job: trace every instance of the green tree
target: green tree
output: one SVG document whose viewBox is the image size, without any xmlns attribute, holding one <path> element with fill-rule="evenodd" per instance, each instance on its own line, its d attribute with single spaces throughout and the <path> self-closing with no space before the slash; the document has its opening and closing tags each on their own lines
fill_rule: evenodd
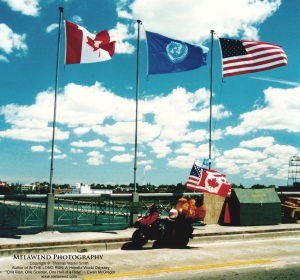
<svg viewBox="0 0 300 280">
<path fill-rule="evenodd" d="M 266 188 L 266 186 L 264 185 L 258 184 L 253 185 L 251 188 L 254 189 L 259 189 Z"/>
</svg>

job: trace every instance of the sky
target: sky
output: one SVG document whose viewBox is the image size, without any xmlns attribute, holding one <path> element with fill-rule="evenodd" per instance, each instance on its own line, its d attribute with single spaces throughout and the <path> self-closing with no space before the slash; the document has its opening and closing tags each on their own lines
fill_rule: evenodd
<svg viewBox="0 0 300 280">
<path fill-rule="evenodd" d="M 0 170 L 0 180 L 13 183 L 49 182 L 58 38 L 59 6 L 64 8 L 63 19 L 73 22 L 96 34 L 102 30 L 107 30 L 112 40 L 116 40 L 116 50 L 111 60 L 95 63 L 65 65 L 65 40 L 64 23 L 61 29 L 58 82 L 55 143 L 53 167 L 53 184 L 74 184 L 79 183 L 128 184 L 134 182 L 135 113 L 137 92 L 138 96 L 137 170 L 136 174 L 137 184 L 185 184 L 194 161 L 199 165 L 209 156 L 209 125 L 210 71 L 213 70 L 212 127 L 212 156 L 211 168 L 226 174 L 228 182 L 247 187 L 257 184 L 283 186 L 288 185 L 289 160 L 291 156 L 299 156 L 300 68 L 300 58 L 299 53 L 300 1 L 274 0 L 98 0 L 0 0 L 0 149 L 1 153 Z M 222 78 L 219 37 L 270 42 L 282 46 L 288 58 L 288 66 L 255 73 Z M 147 75 L 147 48 L 145 37 L 146 30 L 189 43 L 208 46 L 207 65 L 191 71 L 168 74 Z M 140 50 L 137 57 L 137 20 L 141 20 L 140 31 Z M 213 43 L 211 39 L 211 30 L 215 31 Z"/>
</svg>

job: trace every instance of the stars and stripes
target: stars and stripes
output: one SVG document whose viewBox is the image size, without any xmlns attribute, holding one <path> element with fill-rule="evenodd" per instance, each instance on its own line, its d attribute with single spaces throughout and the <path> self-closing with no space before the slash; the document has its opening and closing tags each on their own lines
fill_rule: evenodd
<svg viewBox="0 0 300 280">
<path fill-rule="evenodd" d="M 287 65 L 287 57 L 285 53 L 282 48 L 278 45 L 273 44 L 265 42 L 259 42 L 248 40 L 237 40 L 231 39 L 219 38 L 221 47 L 222 54 L 223 70 L 223 77 L 244 74 L 255 72 L 263 71 L 278 67 Z"/>
<path fill-rule="evenodd" d="M 198 185 L 200 178 L 200 170 L 201 168 L 194 163 L 191 170 L 187 183 L 187 186 L 186 184 L 187 189 L 193 189 Z"/>
</svg>

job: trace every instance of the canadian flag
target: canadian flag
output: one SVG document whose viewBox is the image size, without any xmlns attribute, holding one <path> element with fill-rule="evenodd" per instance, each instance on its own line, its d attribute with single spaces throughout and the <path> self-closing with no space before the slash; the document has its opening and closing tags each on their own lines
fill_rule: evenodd
<svg viewBox="0 0 300 280">
<path fill-rule="evenodd" d="M 201 173 L 201 177 L 199 182 L 198 184 L 204 193 L 205 192 L 218 195 L 224 197 L 229 197 L 231 194 L 231 189 L 232 185 L 227 181 L 226 176 L 226 175 L 214 170 L 208 169 L 202 169 Z"/>
<path fill-rule="evenodd" d="M 93 34 L 89 32 L 84 28 L 78 25 L 68 21 L 65 21 L 66 47 L 65 64 L 85 63 L 89 63 L 100 62 L 105 61 L 111 59 L 114 54 L 115 50 L 115 41 L 110 42 L 110 38 L 109 34 L 105 29 L 96 34 Z"/>
</svg>

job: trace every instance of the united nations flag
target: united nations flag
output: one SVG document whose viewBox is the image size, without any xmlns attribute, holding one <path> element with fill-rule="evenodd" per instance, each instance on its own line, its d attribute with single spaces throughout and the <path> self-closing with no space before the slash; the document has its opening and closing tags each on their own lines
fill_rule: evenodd
<svg viewBox="0 0 300 280">
<path fill-rule="evenodd" d="M 147 42 L 148 52 L 148 74 L 153 74 L 172 73 L 193 70 L 206 65 L 206 60 L 208 48 L 200 45 L 194 45 L 177 40 L 172 39 L 153 32 L 146 31 Z"/>
</svg>

